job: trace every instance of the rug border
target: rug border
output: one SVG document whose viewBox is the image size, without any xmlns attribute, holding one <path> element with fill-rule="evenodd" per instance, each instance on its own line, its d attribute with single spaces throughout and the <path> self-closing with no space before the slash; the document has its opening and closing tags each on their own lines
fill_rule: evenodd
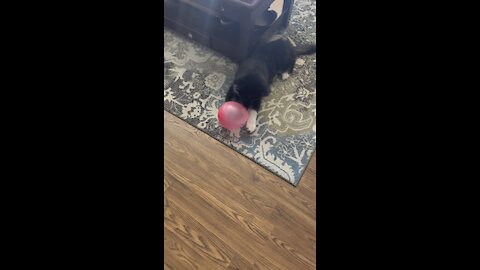
<svg viewBox="0 0 480 270">
<path fill-rule="evenodd" d="M 317 149 L 316 148 L 317 143 L 315 141 L 315 147 L 313 147 L 314 150 L 312 154 L 309 158 L 307 163 L 303 170 L 300 173 L 300 177 L 296 185 L 288 181 L 279 175 L 268 168 L 266 166 L 259 163 L 247 156 L 245 154 L 238 151 L 229 145 L 219 139 L 216 138 L 212 136 L 200 128 L 185 120 L 175 114 L 164 107 L 164 110 L 180 120 L 186 123 L 207 135 L 208 136 L 219 142 L 235 152 L 238 153 L 246 158 L 252 162 L 260 166 L 277 177 L 278 177 L 285 182 L 296 188 L 297 188 L 303 178 L 305 172 L 310 164 L 311 161 L 314 154 L 316 154 Z"/>
</svg>

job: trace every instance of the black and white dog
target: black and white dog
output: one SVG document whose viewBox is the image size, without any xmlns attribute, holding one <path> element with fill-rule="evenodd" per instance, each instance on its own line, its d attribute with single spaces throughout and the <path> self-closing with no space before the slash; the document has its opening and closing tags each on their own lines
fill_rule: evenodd
<svg viewBox="0 0 480 270">
<path fill-rule="evenodd" d="M 278 36 L 265 43 L 255 48 L 251 55 L 240 63 L 233 84 L 228 91 L 226 97 L 226 101 L 234 101 L 240 103 L 246 107 L 249 113 L 249 118 L 246 124 L 247 130 L 252 134 L 256 128 L 257 113 L 260 109 L 262 98 L 270 95 L 270 85 L 275 76 L 280 76 L 284 79 L 288 78 L 289 73 L 293 71 L 297 57 L 301 55 L 312 54 L 316 52 L 316 45 L 302 45 L 294 46 L 288 39 Z"/>
</svg>

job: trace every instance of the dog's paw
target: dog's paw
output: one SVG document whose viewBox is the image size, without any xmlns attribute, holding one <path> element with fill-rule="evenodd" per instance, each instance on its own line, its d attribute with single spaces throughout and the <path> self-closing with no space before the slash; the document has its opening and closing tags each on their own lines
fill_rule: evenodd
<svg viewBox="0 0 480 270">
<path fill-rule="evenodd" d="M 288 72 L 284 72 L 286 73 L 282 73 L 281 78 L 283 79 L 281 80 L 285 80 L 289 78 L 289 76 Z"/>
<path fill-rule="evenodd" d="M 230 130 L 230 136 L 233 137 L 238 138 L 236 139 L 240 138 L 240 129 L 233 129 L 235 130 Z"/>
<path fill-rule="evenodd" d="M 246 129 L 251 133 L 253 133 L 255 131 L 256 127 L 256 117 L 254 118 L 249 118 L 246 124 Z"/>
<path fill-rule="evenodd" d="M 246 129 L 251 133 L 253 133 L 254 132 L 256 128 L 257 112 L 256 110 L 250 109 L 249 112 L 249 116 L 248 120 L 246 124 Z"/>
</svg>

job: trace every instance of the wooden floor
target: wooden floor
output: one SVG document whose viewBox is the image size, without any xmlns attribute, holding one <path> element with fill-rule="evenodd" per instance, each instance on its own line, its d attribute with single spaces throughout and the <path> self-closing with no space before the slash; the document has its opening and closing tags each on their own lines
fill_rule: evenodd
<svg viewBox="0 0 480 270">
<path fill-rule="evenodd" d="M 298 187 L 294 187 L 278 177 L 200 131 L 168 113 L 164 111 L 164 195 L 164 269 L 243 269 L 316 269 L 316 154 L 312 159 Z"/>
</svg>

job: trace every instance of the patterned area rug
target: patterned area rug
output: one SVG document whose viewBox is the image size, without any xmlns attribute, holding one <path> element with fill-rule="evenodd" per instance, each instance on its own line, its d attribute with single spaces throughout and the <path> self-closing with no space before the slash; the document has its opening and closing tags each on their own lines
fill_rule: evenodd
<svg viewBox="0 0 480 270">
<path fill-rule="evenodd" d="M 285 81 L 275 79 L 272 86 L 272 94 L 264 100 L 258 115 L 257 128 L 253 134 L 249 134 L 246 130 L 242 130 L 240 138 L 231 137 L 229 132 L 218 126 L 217 109 L 224 100 L 226 92 L 232 83 L 237 66 L 224 56 L 205 47 L 186 39 L 164 27 L 164 54 L 168 69 L 164 71 L 165 75 L 164 86 L 164 109 L 196 127 L 240 153 L 294 185 L 298 184 L 316 147 L 316 55 L 303 56 L 298 60 L 292 75 Z M 312 0 L 296 0 L 289 27 L 285 33 L 295 44 L 316 43 L 316 2 Z"/>
</svg>

